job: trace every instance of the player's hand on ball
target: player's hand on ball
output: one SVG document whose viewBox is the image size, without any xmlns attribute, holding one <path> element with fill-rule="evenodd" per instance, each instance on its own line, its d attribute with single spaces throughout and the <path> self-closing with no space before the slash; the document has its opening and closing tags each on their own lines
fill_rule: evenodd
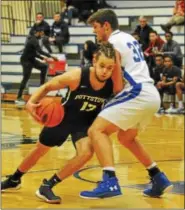
<svg viewBox="0 0 185 210">
<path fill-rule="evenodd" d="M 31 114 L 34 119 L 40 123 L 41 121 L 40 117 L 36 114 L 36 109 L 41 105 L 38 103 L 39 104 L 35 104 L 30 101 L 28 101 L 26 105 L 26 108 L 30 114 Z"/>
</svg>

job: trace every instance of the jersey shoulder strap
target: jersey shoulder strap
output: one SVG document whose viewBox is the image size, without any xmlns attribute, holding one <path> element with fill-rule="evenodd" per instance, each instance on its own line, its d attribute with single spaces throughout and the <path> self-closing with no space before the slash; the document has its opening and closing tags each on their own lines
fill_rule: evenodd
<svg viewBox="0 0 185 210">
<path fill-rule="evenodd" d="M 89 79 L 90 75 L 90 68 L 88 67 L 82 67 L 81 72 L 81 79 L 80 86 L 85 86 L 89 87 L 90 85 L 90 77 Z"/>
</svg>

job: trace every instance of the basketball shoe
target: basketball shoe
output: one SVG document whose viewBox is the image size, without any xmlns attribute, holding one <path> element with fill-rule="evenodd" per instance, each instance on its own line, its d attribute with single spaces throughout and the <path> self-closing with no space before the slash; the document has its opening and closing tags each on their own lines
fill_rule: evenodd
<svg viewBox="0 0 185 210">
<path fill-rule="evenodd" d="M 55 195 L 53 192 L 49 183 L 46 179 L 44 179 L 42 184 L 38 190 L 36 192 L 36 196 L 45 201 L 48 203 L 53 204 L 59 204 L 61 203 L 61 199 L 60 197 Z"/>
<path fill-rule="evenodd" d="M 12 190 L 17 190 L 21 188 L 21 181 L 20 179 L 16 180 L 14 180 L 12 179 L 12 175 L 8 176 L 7 175 L 7 179 L 1 182 L 1 191 Z"/>
<path fill-rule="evenodd" d="M 116 177 L 113 177 L 109 178 L 107 174 L 104 174 L 103 177 L 103 181 L 99 182 L 97 188 L 96 188 L 92 191 L 84 191 L 80 193 L 80 197 L 90 199 L 106 198 L 118 196 L 123 194 L 122 193 L 119 185 L 118 180 Z"/>
<path fill-rule="evenodd" d="M 152 187 L 148 189 L 144 190 L 143 194 L 145 195 L 143 196 L 155 197 L 159 197 L 163 195 L 163 194 L 172 190 L 173 186 L 164 173 L 160 172 L 154 176 L 151 181 L 152 183 Z"/>
</svg>

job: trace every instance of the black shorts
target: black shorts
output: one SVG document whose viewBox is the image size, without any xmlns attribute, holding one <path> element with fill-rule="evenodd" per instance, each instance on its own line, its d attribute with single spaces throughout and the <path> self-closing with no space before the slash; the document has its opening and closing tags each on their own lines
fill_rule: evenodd
<svg viewBox="0 0 185 210">
<path fill-rule="evenodd" d="M 163 92 L 167 93 L 171 95 L 175 95 L 176 91 L 175 85 L 174 84 L 166 87 L 163 87 Z"/>
<path fill-rule="evenodd" d="M 89 126 L 80 124 L 78 123 L 70 123 L 67 119 L 63 118 L 65 119 L 57 126 L 52 128 L 46 127 L 44 127 L 40 134 L 39 139 L 40 143 L 44 145 L 49 147 L 60 146 L 65 142 L 69 134 L 71 134 L 73 144 L 75 145 L 76 142 L 82 138 L 86 137 Z"/>
</svg>

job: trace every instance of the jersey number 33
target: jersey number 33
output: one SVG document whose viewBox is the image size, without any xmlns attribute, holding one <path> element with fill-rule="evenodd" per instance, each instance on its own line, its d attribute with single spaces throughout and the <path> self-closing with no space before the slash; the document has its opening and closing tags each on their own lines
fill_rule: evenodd
<svg viewBox="0 0 185 210">
<path fill-rule="evenodd" d="M 133 43 L 129 42 L 128 41 L 127 46 L 131 49 L 132 49 L 134 55 L 133 56 L 133 60 L 138 63 L 139 62 L 144 61 L 144 56 L 140 46 L 138 42 L 136 41 L 131 42 Z"/>
</svg>

